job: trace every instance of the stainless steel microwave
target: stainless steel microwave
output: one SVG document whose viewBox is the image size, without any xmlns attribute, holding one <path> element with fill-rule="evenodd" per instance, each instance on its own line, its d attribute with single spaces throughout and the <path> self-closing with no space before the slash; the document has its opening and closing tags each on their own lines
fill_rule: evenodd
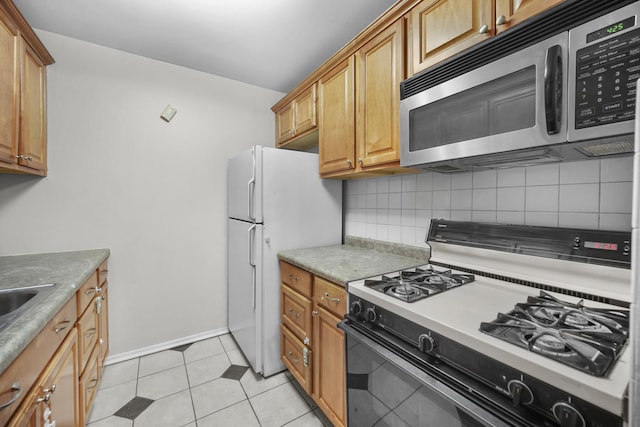
<svg viewBox="0 0 640 427">
<path fill-rule="evenodd" d="M 449 60 L 401 83 L 400 117 L 401 135 L 401 166 L 424 167 L 445 173 L 480 168 L 495 168 L 592 158 L 597 156 L 633 154 L 634 121 L 636 82 L 640 76 L 640 2 L 618 1 L 569 1 L 537 19 L 491 39 L 471 50 Z"/>
</svg>

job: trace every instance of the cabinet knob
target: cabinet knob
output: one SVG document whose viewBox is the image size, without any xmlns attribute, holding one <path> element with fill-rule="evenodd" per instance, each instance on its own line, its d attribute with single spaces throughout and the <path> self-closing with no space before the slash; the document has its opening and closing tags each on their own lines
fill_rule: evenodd
<svg viewBox="0 0 640 427">
<path fill-rule="evenodd" d="M 496 21 L 496 25 L 499 26 L 501 26 L 507 23 L 507 20 L 505 16 L 504 15 L 500 15 L 497 19 Z"/>
<path fill-rule="evenodd" d="M 362 158 L 358 158 L 358 161 L 360 165 L 363 165 L 363 159 Z"/>
<path fill-rule="evenodd" d="M 33 157 L 31 155 L 27 156 L 21 155 L 15 155 L 16 159 L 20 160 L 24 160 L 29 161 L 33 160 Z"/>
<path fill-rule="evenodd" d="M 317 310 L 313 310 L 312 313 L 313 316 L 317 316 L 319 314 Z"/>
<path fill-rule="evenodd" d="M 479 32 L 481 34 L 485 34 L 489 32 L 489 28 L 488 25 L 485 24 L 480 27 Z"/>
<path fill-rule="evenodd" d="M 346 160 L 347 165 L 350 167 L 352 164 L 351 160 Z"/>
</svg>

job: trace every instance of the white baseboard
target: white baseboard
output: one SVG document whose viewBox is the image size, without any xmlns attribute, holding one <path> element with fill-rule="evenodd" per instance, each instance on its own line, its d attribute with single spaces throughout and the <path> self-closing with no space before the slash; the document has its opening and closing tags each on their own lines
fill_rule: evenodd
<svg viewBox="0 0 640 427">
<path fill-rule="evenodd" d="M 106 356 L 105 366 L 144 356 L 178 346 L 195 342 L 229 333 L 228 327 L 216 330 L 209 331 L 173 340 L 119 354 Z"/>
</svg>

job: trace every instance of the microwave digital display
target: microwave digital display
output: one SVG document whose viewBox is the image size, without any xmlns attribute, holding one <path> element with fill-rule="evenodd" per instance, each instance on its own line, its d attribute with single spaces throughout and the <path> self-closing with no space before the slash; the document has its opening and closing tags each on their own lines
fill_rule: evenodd
<svg viewBox="0 0 640 427">
<path fill-rule="evenodd" d="M 590 43 L 594 41 L 607 36 L 629 28 L 635 26 L 635 17 L 631 17 L 624 20 L 600 29 L 596 31 L 589 33 L 586 38 L 587 43 Z"/>
</svg>

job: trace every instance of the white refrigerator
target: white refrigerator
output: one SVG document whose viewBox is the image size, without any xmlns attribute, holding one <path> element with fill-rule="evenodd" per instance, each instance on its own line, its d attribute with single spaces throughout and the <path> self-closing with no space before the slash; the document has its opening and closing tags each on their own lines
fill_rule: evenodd
<svg viewBox="0 0 640 427">
<path fill-rule="evenodd" d="M 230 159 L 228 165 L 228 320 L 230 331 L 255 372 L 267 377 L 285 369 L 280 359 L 280 278 L 278 252 L 283 250 L 337 244 L 342 242 L 342 182 L 338 180 L 322 180 L 319 176 L 319 161 L 318 154 L 257 146 Z"/>
</svg>

